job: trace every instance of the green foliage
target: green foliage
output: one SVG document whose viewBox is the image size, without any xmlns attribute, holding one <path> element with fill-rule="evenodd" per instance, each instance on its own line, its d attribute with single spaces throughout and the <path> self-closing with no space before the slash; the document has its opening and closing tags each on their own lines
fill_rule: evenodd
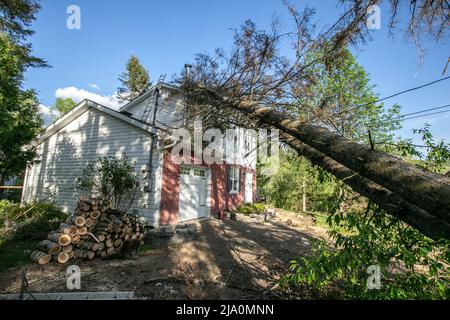
<svg viewBox="0 0 450 320">
<path fill-rule="evenodd" d="M 293 261 L 291 267 L 292 273 L 283 278 L 282 283 L 296 286 L 301 285 L 312 285 L 316 288 L 325 292 L 331 287 L 338 290 L 340 298 L 395 299 L 446 299 L 450 298 L 449 284 L 450 242 L 444 240 L 436 242 L 427 238 L 416 230 L 404 224 L 399 220 L 388 215 L 377 207 L 372 207 L 365 211 L 353 210 L 337 213 L 328 217 L 328 224 L 334 229 L 329 233 L 334 242 L 334 248 L 322 240 L 315 243 L 312 257 L 306 257 Z M 371 265 L 378 265 L 381 270 L 381 290 L 367 290 L 367 283 L 368 276 L 367 268 Z M 337 231 L 337 227 L 348 230 L 358 230 L 349 234 L 345 235 Z"/>
<path fill-rule="evenodd" d="M 7 200 L 0 200 L 0 223 L 3 225 L 7 221 L 13 222 L 16 224 L 25 222 L 31 219 L 40 219 L 50 221 L 55 220 L 60 220 L 64 218 L 65 214 L 60 211 L 54 204 L 46 202 L 40 202 L 30 203 L 23 206 L 17 203 L 12 202 Z"/>
<path fill-rule="evenodd" d="M 308 211 L 334 212 L 340 201 L 336 201 L 336 195 L 339 189 L 339 185 L 334 177 L 322 170 L 313 166 L 305 159 L 297 156 L 297 154 L 290 149 L 280 150 L 280 157 L 279 168 L 276 174 L 270 177 L 269 181 L 262 185 L 258 182 L 259 192 L 265 196 L 267 201 L 275 207 L 293 211 L 302 211 L 303 181 L 306 181 L 306 189 L 307 207 Z"/>
<path fill-rule="evenodd" d="M 51 108 L 52 113 L 54 118 L 57 118 L 74 108 L 77 104 L 70 98 L 65 99 L 61 98 L 57 98 L 54 104 Z"/>
<path fill-rule="evenodd" d="M 139 182 L 133 166 L 129 164 L 127 155 L 124 152 L 120 158 L 110 157 L 103 157 L 96 161 L 89 163 L 83 172 L 82 176 L 77 179 L 77 188 L 82 191 L 99 195 L 103 198 L 110 200 L 114 208 L 122 210 L 126 209 L 133 202 L 136 190 L 139 184 Z"/>
<path fill-rule="evenodd" d="M 0 221 L 3 226 L 8 219 L 10 228 L 0 228 L 0 271 L 10 267 L 24 265 L 30 262 L 29 258 L 30 254 L 36 247 L 38 242 L 46 238 L 49 232 L 58 228 L 59 224 L 67 219 L 67 214 L 60 211 L 51 203 L 32 203 L 22 207 L 18 204 L 12 203 L 6 200 L 0 200 Z"/>
<path fill-rule="evenodd" d="M 118 89 L 117 97 L 120 102 L 128 102 L 133 100 L 142 94 L 150 87 L 149 76 L 148 71 L 142 66 L 137 57 L 133 55 L 131 56 L 126 65 L 126 71 L 119 76 L 119 81 L 121 82 L 121 86 Z"/>
<path fill-rule="evenodd" d="M 236 211 L 240 213 L 247 214 L 260 214 L 265 212 L 267 207 L 264 204 L 260 203 L 253 203 L 255 204 L 246 203 L 246 204 L 239 206 Z"/>
<path fill-rule="evenodd" d="M 22 90 L 25 68 L 25 63 L 21 57 L 17 52 L 18 48 L 5 34 L 0 33 L 0 144 L 0 176 L 5 178 L 20 174 L 35 158 L 35 147 L 29 144 L 43 124 L 39 112 L 39 105 L 34 90 Z"/>
<path fill-rule="evenodd" d="M 30 44 L 25 42 L 26 38 L 35 33 L 29 27 L 35 19 L 35 17 L 40 8 L 38 1 L 34 0 L 9 0 L 7 1 L 0 1 L 0 34 L 1 36 L 5 35 L 13 44 L 15 48 L 15 56 L 19 58 L 26 66 L 44 67 L 48 66 L 44 60 L 31 55 L 32 48 Z"/>
<path fill-rule="evenodd" d="M 369 201 L 366 209 L 354 205 L 346 210 L 337 210 L 328 216 L 327 223 L 332 230 L 328 232 L 334 243 L 332 248 L 326 241 L 316 241 L 312 257 L 303 257 L 292 262 L 291 273 L 283 278 L 282 283 L 288 286 L 298 287 L 313 286 L 319 297 L 328 293 L 332 287 L 339 298 L 396 299 L 450 299 L 450 241 L 446 240 L 434 241 L 424 236 L 420 232 L 388 214 Z M 428 126 L 415 132 L 421 134 L 425 144 L 435 151 L 426 155 L 419 163 L 427 169 L 437 170 L 449 161 L 449 149 L 441 144 L 436 145 Z M 366 271 L 370 265 L 378 265 L 381 271 L 381 288 L 377 290 L 367 290 L 368 275 Z M 424 156 L 410 143 L 400 149 L 404 156 Z"/>
<path fill-rule="evenodd" d="M 402 127 L 398 118 L 401 106 L 395 105 L 385 111 L 383 104 L 373 103 L 379 98 L 373 91 L 374 86 L 370 85 L 370 80 L 369 76 L 348 49 L 344 48 L 338 51 L 332 61 L 324 60 L 325 52 L 331 48 L 326 46 L 317 51 L 309 53 L 306 57 L 306 64 L 315 62 L 312 68 L 316 77 L 314 82 L 309 85 L 308 91 L 298 103 L 301 111 L 296 111 L 301 119 L 319 121 L 349 139 L 362 143 L 368 143 L 368 131 L 370 129 L 373 141 L 381 141 L 392 140 L 394 131 Z M 364 105 L 364 107 L 354 107 L 358 105 Z"/>
</svg>

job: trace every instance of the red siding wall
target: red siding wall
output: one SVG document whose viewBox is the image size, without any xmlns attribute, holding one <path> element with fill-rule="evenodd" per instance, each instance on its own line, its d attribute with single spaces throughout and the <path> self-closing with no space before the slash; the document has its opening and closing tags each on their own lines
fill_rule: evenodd
<svg viewBox="0 0 450 320">
<path fill-rule="evenodd" d="M 253 201 L 255 201 L 256 187 L 256 173 L 254 169 L 240 167 L 240 192 L 235 194 L 230 194 L 227 189 L 227 164 L 216 164 L 210 165 L 202 164 L 202 166 L 209 167 L 211 171 L 211 216 L 217 216 L 218 213 L 227 210 L 234 210 L 244 203 L 244 172 L 253 172 Z M 180 181 L 179 179 L 180 171 L 180 166 L 172 162 L 170 153 L 166 153 L 164 156 L 161 197 L 160 208 L 160 219 L 159 223 L 162 225 L 172 223 L 176 223 L 178 219 Z"/>
</svg>

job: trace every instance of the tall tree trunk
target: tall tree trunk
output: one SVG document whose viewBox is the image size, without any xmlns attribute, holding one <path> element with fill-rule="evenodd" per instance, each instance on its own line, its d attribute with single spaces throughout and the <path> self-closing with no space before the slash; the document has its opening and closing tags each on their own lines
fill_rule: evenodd
<svg viewBox="0 0 450 320">
<path fill-rule="evenodd" d="M 353 171 L 313 148 L 282 132 L 281 137 L 285 143 L 289 145 L 301 155 L 308 159 L 314 164 L 319 166 L 330 173 L 349 186 L 355 191 L 371 200 L 389 213 L 417 229 L 431 238 L 437 240 L 441 238 L 450 239 L 450 225 L 447 220 L 438 218 L 429 214 L 428 212 L 412 204 L 393 192 Z"/>
<path fill-rule="evenodd" d="M 264 107 L 252 102 L 244 102 L 234 103 L 222 98 L 222 104 L 239 110 L 257 118 L 262 122 L 279 129 L 293 136 L 299 140 L 348 168 L 392 191 L 411 203 L 444 221 L 450 222 L 450 178 L 440 174 L 430 172 L 419 168 L 398 158 L 385 153 L 373 150 L 368 146 L 351 141 L 324 128 L 299 121 L 270 107 Z"/>
</svg>

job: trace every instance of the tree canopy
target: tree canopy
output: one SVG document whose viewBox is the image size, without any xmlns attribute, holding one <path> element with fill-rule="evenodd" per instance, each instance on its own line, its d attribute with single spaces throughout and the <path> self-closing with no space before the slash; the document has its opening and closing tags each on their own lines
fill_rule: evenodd
<svg viewBox="0 0 450 320">
<path fill-rule="evenodd" d="M 77 104 L 70 98 L 65 98 L 67 99 L 61 98 L 57 98 L 53 106 L 50 107 L 51 111 L 54 118 L 58 118 L 58 117 L 74 108 Z"/>
<path fill-rule="evenodd" d="M 25 69 L 25 64 L 21 56 L 16 54 L 17 47 L 9 38 L 6 34 L 0 34 L 0 145 L 0 176 L 5 177 L 12 176 L 20 173 L 35 157 L 35 148 L 30 143 L 42 125 L 42 120 L 39 114 L 39 105 L 34 90 L 23 90 L 22 85 Z"/>
<path fill-rule="evenodd" d="M 137 57 L 133 55 L 131 56 L 126 65 L 126 71 L 122 73 L 119 77 L 119 81 L 121 82 L 121 86 L 118 89 L 117 97 L 120 102 L 128 102 L 133 100 L 142 94 L 150 87 L 149 74 Z"/>
</svg>

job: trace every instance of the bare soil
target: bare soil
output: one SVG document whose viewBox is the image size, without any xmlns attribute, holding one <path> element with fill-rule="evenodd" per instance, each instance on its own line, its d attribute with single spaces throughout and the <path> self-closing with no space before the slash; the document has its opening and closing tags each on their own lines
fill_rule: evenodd
<svg viewBox="0 0 450 320">
<path fill-rule="evenodd" d="M 320 238 L 327 239 L 326 229 L 315 225 L 310 217 L 281 210 L 277 210 L 278 215 L 264 221 L 264 215 L 248 215 L 238 214 L 236 221 L 229 220 L 221 221 L 214 218 L 197 222 L 197 232 L 190 238 L 180 244 L 148 250 L 140 254 L 137 260 L 111 260 L 75 261 L 82 271 L 81 284 L 81 291 L 133 291 L 139 298 L 156 299 L 259 299 L 280 297 L 277 292 L 276 285 L 278 278 L 287 273 L 290 260 L 310 254 L 311 240 Z M 11 268 L 0 275 L 0 293 L 20 293 L 24 270 L 29 285 L 26 289 L 30 292 L 66 292 L 66 265 L 51 263 L 42 267 L 32 264 L 22 268 Z"/>
</svg>

